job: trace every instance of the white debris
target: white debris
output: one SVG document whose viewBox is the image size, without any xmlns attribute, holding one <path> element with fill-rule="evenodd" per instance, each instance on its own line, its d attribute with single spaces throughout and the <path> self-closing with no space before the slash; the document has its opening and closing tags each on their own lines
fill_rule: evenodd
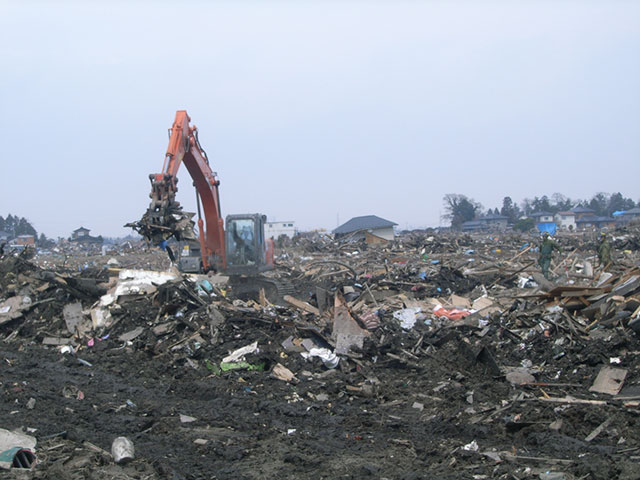
<svg viewBox="0 0 640 480">
<path fill-rule="evenodd" d="M 243 361 L 245 356 L 251 353 L 255 353 L 258 349 L 258 343 L 257 341 L 251 344 L 240 348 L 232 352 L 226 357 L 221 360 L 225 363 L 230 363 L 234 362 Z"/>
<path fill-rule="evenodd" d="M 401 322 L 401 327 L 406 330 L 409 330 L 413 328 L 416 322 L 418 313 L 422 312 L 420 307 L 416 308 L 407 308 L 397 311 L 393 313 L 393 317 Z"/>
<path fill-rule="evenodd" d="M 474 440 L 468 444 L 464 445 L 462 448 L 463 450 L 468 451 L 477 452 L 479 449 L 479 447 L 476 441 L 477 440 Z"/>
</svg>

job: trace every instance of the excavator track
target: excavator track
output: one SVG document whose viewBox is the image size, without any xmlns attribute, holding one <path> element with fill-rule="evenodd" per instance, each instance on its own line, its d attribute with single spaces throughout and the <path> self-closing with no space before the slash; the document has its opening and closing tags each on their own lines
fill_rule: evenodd
<svg viewBox="0 0 640 480">
<path fill-rule="evenodd" d="M 262 275 L 250 276 L 245 277 L 237 276 L 230 276 L 228 283 L 230 286 L 233 297 L 245 300 L 251 299 L 257 301 L 259 300 L 260 290 L 263 289 L 266 297 L 270 303 L 279 304 L 283 304 L 285 296 L 290 295 L 294 296 L 296 292 L 295 288 L 291 282 L 286 279 L 266 277 Z"/>
</svg>

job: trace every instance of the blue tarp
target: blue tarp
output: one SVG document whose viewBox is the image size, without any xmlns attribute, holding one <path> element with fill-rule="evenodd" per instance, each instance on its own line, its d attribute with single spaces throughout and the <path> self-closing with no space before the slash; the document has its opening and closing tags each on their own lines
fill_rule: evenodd
<svg viewBox="0 0 640 480">
<path fill-rule="evenodd" d="M 541 223 L 537 224 L 537 227 L 540 233 L 549 233 L 549 235 L 554 235 L 556 232 L 556 228 L 557 230 L 556 224 L 552 222 L 547 222 L 549 223 Z"/>
<path fill-rule="evenodd" d="M 611 215 L 616 216 L 618 216 L 626 213 L 626 211 L 616 211 Z"/>
</svg>

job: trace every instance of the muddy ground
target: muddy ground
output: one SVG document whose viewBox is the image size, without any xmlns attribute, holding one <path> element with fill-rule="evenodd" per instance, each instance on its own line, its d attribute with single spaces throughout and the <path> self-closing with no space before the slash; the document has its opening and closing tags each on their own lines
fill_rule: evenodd
<svg viewBox="0 0 640 480">
<path fill-rule="evenodd" d="M 280 343 L 286 339 L 314 336 L 308 324 L 286 310 L 221 310 L 226 320 L 221 323 L 178 324 L 172 337 L 154 335 L 161 306 L 134 301 L 109 332 L 101 332 L 90 347 L 85 337 L 76 353 L 61 353 L 58 347 L 42 345 L 43 338 L 60 327 L 61 319 L 49 316 L 46 304 L 32 311 L 27 321 L 3 327 L 0 355 L 2 361 L 0 417 L 4 429 L 23 429 L 38 439 L 38 463 L 32 471 L 0 471 L 6 478 L 69 479 L 144 479 L 265 478 L 512 479 L 539 478 L 640 479 L 640 410 L 611 397 L 588 392 L 597 372 L 614 357 L 621 358 L 616 367 L 628 369 L 626 389 L 640 386 L 639 338 L 629 329 L 603 329 L 586 339 L 560 330 L 534 331 L 525 338 L 511 333 L 513 316 L 505 312 L 493 316 L 486 330 L 419 323 L 410 331 L 403 331 L 388 312 L 382 314 L 381 325 L 359 351 L 341 359 L 338 369 L 327 369 L 318 358 L 308 362 L 298 353 L 285 351 Z M 212 367 L 231 351 L 258 340 L 259 352 L 246 359 L 253 365 L 264 364 L 264 370 L 235 370 L 224 372 Z M 547 385 L 512 386 L 498 367 L 529 365 L 536 368 L 536 381 Z M 127 436 L 135 443 L 136 459 L 125 465 L 115 465 L 109 453 L 112 441 L 119 436 Z M 273 377 L 270 370 L 279 362 L 297 376 L 291 383 Z M 120 334 L 142 326 L 145 332 L 129 343 L 118 340 Z M 568 396 L 604 402 L 579 404 L 548 401 Z M 584 439 L 607 419 L 609 423 L 592 441 Z M 58 292 L 57 301 L 74 300 L 68 293 Z M 525 317 L 530 305 L 519 302 L 518 307 Z M 168 311 L 162 319 L 173 318 L 177 312 Z"/>
</svg>

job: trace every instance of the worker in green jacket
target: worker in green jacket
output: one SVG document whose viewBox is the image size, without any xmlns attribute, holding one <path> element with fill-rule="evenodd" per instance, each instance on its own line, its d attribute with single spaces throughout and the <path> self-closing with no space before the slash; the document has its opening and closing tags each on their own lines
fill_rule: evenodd
<svg viewBox="0 0 640 480">
<path fill-rule="evenodd" d="M 541 268 L 543 274 L 545 278 L 549 279 L 549 270 L 552 258 L 553 250 L 556 249 L 561 252 L 561 250 L 557 243 L 552 240 L 551 239 L 548 232 L 545 232 L 540 247 L 540 254 L 538 262 Z"/>
<path fill-rule="evenodd" d="M 597 253 L 599 261 L 600 266 L 606 266 L 611 263 L 611 245 L 607 236 L 603 231 L 600 236 L 600 242 L 597 249 Z"/>
</svg>

